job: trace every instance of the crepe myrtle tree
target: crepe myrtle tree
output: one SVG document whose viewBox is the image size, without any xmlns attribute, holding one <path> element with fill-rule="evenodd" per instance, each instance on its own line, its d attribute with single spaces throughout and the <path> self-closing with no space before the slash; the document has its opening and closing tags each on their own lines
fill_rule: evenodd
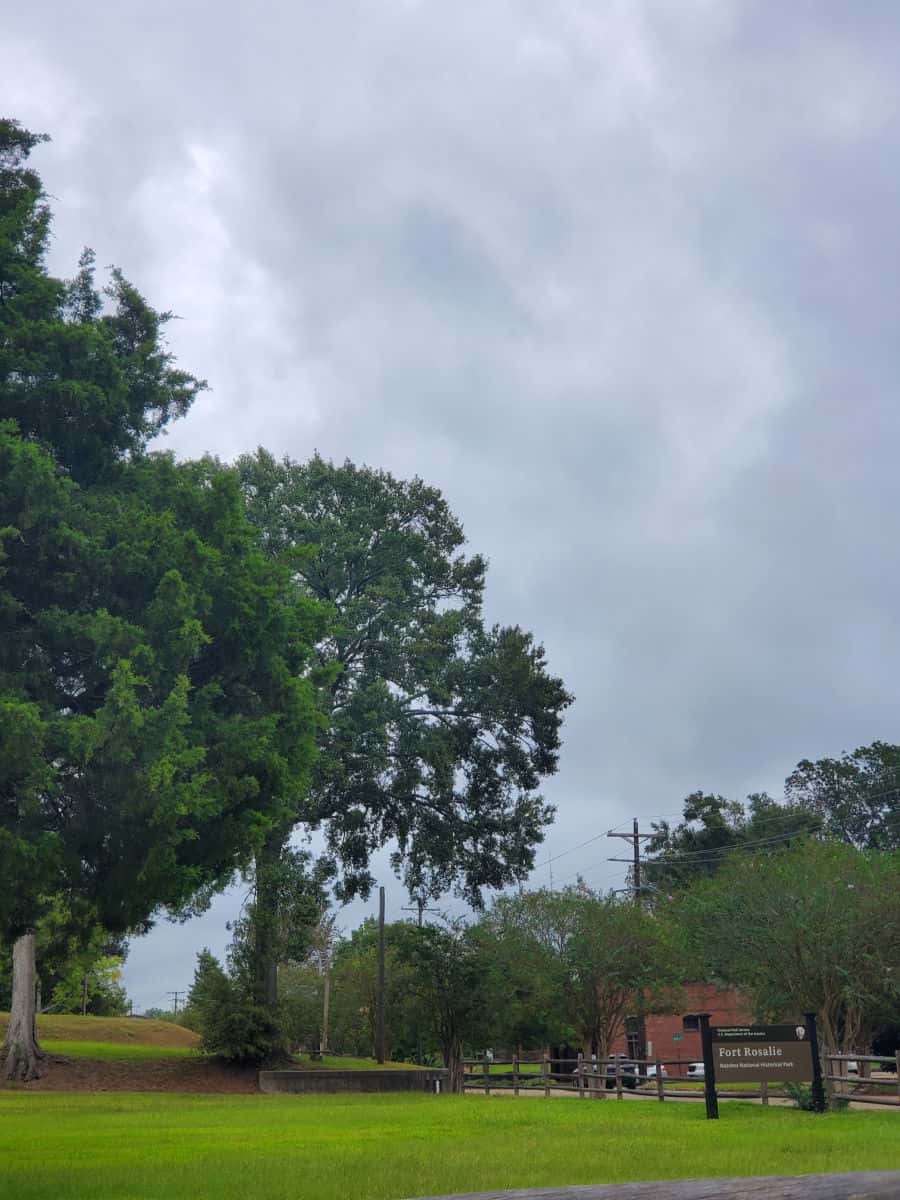
<svg viewBox="0 0 900 1200">
<path fill-rule="evenodd" d="M 624 1032 L 627 1017 L 635 1012 L 638 994 L 642 993 L 646 1013 L 677 1012 L 683 1001 L 680 989 L 682 971 L 674 928 L 662 917 L 615 895 L 600 895 L 580 882 L 557 892 L 544 889 L 499 898 L 483 922 L 496 939 L 512 948 L 508 985 L 511 994 L 523 997 L 523 1012 L 531 1010 L 539 1017 L 551 1012 L 575 1033 L 586 1051 L 606 1060 L 617 1038 Z M 537 970 L 541 986 L 535 989 L 532 977 Z"/>
<path fill-rule="evenodd" d="M 733 854 L 716 877 L 695 885 L 679 896 L 673 911 L 686 934 L 697 968 L 704 976 L 738 987 L 751 999 L 756 1015 L 767 1020 L 792 1020 L 808 1011 L 816 1011 L 823 1045 L 834 1052 L 863 1052 L 877 1029 L 895 1016 L 900 1002 L 900 851 L 860 850 L 837 839 L 809 839 L 773 854 Z"/>
<path fill-rule="evenodd" d="M 553 811 L 537 792 L 542 778 L 556 771 L 562 713 L 572 699 L 560 679 L 549 673 L 543 648 L 519 626 L 486 626 L 481 615 L 486 565 L 479 555 L 465 556 L 463 529 L 437 488 L 347 461 L 338 466 L 316 455 L 309 462 L 279 461 L 263 449 L 237 460 L 247 511 L 273 558 L 291 564 L 298 586 L 333 615 L 328 633 L 316 646 L 320 668 L 331 673 L 323 704 L 327 715 L 309 788 L 294 814 L 297 822 L 323 828 L 343 899 L 368 892 L 373 882 L 368 862 L 378 848 L 393 845 L 392 865 L 412 894 L 434 897 L 452 888 L 478 907 L 483 890 L 526 878 Z"/>
<path fill-rule="evenodd" d="M 39 179 L 26 162 L 39 140 L 11 120 L 0 123 L 0 940 L 12 945 L 11 1016 L 0 1056 L 0 1076 L 29 1079 L 42 1071 L 35 1022 L 35 929 L 60 896 L 73 916 L 115 932 L 145 927 L 160 906 L 186 911 L 228 880 L 304 795 L 315 744 L 317 713 L 312 685 L 304 679 L 311 646 L 320 635 L 316 605 L 300 597 L 287 571 L 264 554 L 245 519 L 236 477 L 210 462 L 180 465 L 145 451 L 146 440 L 187 408 L 203 384 L 175 368 L 161 338 L 165 322 L 119 274 L 105 296 L 95 285 L 90 255 L 69 284 L 49 276 L 44 262 L 50 215 Z"/>
</svg>

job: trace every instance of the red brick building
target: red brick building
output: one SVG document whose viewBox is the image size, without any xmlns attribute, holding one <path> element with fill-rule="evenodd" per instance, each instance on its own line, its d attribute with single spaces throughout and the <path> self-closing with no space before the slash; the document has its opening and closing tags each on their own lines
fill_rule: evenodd
<svg viewBox="0 0 900 1200">
<path fill-rule="evenodd" d="M 747 1000 L 734 990 L 721 990 L 712 985 L 700 984 L 685 985 L 687 1007 L 682 1015 L 649 1015 L 645 1018 L 648 1059 L 682 1059 L 702 1062 L 702 1052 L 698 1014 L 709 1013 L 711 1025 L 735 1025 L 752 1023 L 752 1013 Z M 635 1032 L 625 1032 L 612 1048 L 614 1053 L 636 1056 L 637 1036 Z M 686 1074 L 687 1066 L 670 1065 L 666 1068 L 670 1077 Z"/>
</svg>

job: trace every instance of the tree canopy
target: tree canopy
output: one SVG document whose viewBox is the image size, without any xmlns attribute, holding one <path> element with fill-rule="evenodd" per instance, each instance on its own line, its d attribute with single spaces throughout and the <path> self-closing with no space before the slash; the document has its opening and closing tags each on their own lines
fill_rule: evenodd
<svg viewBox="0 0 900 1200">
<path fill-rule="evenodd" d="M 802 760 L 786 781 L 785 794 L 791 803 L 807 809 L 818 817 L 825 832 L 862 848 L 900 849 L 900 746 L 879 740 L 836 758 L 824 758 L 814 761 Z"/>
<path fill-rule="evenodd" d="M 89 258 L 72 284 L 50 278 L 43 262 L 50 217 L 39 179 L 24 163 L 37 140 L 9 121 L 0 124 L 0 818 L 0 939 L 24 941 L 13 954 L 14 970 L 33 972 L 34 929 L 58 896 L 75 921 L 98 922 L 110 931 L 140 928 L 161 905 L 183 910 L 228 880 L 306 790 L 318 719 L 314 688 L 305 678 L 311 644 L 320 633 L 321 607 L 298 596 L 288 571 L 265 554 L 246 519 L 236 476 L 210 461 L 184 464 L 146 452 L 146 440 L 186 409 L 201 385 L 172 364 L 161 337 L 165 314 L 157 314 L 116 274 L 106 298 L 95 286 Z M 7 1074 L 33 1074 L 38 1070 L 31 983 L 13 979 L 13 1015 L 5 1044 Z"/>
<path fill-rule="evenodd" d="M 896 1014 L 900 996 L 900 854 L 860 850 L 838 841 L 809 839 L 774 854 L 745 854 L 732 857 L 716 877 L 697 884 L 678 898 L 678 916 L 690 938 L 701 977 L 735 985 L 751 998 L 756 1014 L 765 1020 L 794 1019 L 811 1010 L 818 1012 L 825 1046 L 858 1051 L 868 1044 L 875 1029 Z"/>
<path fill-rule="evenodd" d="M 798 803 L 779 803 L 764 793 L 751 794 L 743 803 L 718 795 L 696 791 L 684 800 L 683 821 L 673 827 L 664 821 L 652 825 L 658 836 L 649 842 L 643 870 L 644 879 L 658 893 L 686 886 L 695 881 L 716 875 L 732 852 L 758 850 L 770 853 L 822 828 L 822 821 L 808 806 Z"/>
<path fill-rule="evenodd" d="M 328 635 L 318 643 L 319 660 L 333 675 L 325 703 L 328 716 L 308 798 L 297 814 L 300 821 L 325 827 L 330 852 L 343 872 L 339 891 L 346 897 L 370 888 L 369 858 L 374 849 L 395 843 L 394 863 L 412 893 L 436 895 L 453 887 L 478 905 L 482 889 L 525 878 L 552 811 L 536 791 L 542 778 L 556 769 L 563 709 L 572 701 L 560 680 L 548 673 L 543 648 L 518 626 L 484 626 L 481 609 L 486 563 L 478 556 L 465 556 L 463 529 L 436 488 L 347 462 L 339 467 L 317 456 L 307 463 L 279 462 L 263 450 L 238 462 L 248 513 L 274 557 L 290 562 L 303 591 L 327 607 L 334 617 Z"/>
<path fill-rule="evenodd" d="M 590 1053 L 606 1058 L 616 1038 L 624 1031 L 626 1018 L 638 1012 L 638 993 L 643 993 L 647 1012 L 670 1011 L 679 998 L 678 986 L 685 981 L 671 926 L 641 906 L 610 896 L 600 896 L 581 885 L 556 892 L 541 890 L 499 899 L 486 920 L 501 939 L 523 948 L 514 957 L 520 967 L 510 971 L 509 986 L 514 993 L 518 976 L 539 973 L 538 1012 L 555 1012 Z"/>
</svg>

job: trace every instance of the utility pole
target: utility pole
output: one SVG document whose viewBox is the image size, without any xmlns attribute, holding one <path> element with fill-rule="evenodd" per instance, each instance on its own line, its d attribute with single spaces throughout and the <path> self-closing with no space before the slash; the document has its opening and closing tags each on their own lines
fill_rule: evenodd
<svg viewBox="0 0 900 1200">
<path fill-rule="evenodd" d="M 607 836 L 622 838 L 633 842 L 633 859 L 613 859 L 609 861 L 631 862 L 633 876 L 632 884 L 635 904 L 639 908 L 642 903 L 642 887 L 640 845 L 642 840 L 657 838 L 662 835 L 658 833 L 640 833 L 638 818 L 633 818 L 633 829 L 631 833 L 618 833 L 610 830 Z M 636 1057 L 640 1060 L 647 1060 L 646 1018 L 644 1008 L 644 989 L 637 989 L 637 1037 L 638 1041 Z"/>
<path fill-rule="evenodd" d="M 174 991 L 168 991 L 167 994 L 173 997 L 173 1015 L 177 1016 L 178 1010 L 179 998 L 184 995 L 184 990 L 176 990 Z"/>
<path fill-rule="evenodd" d="M 421 894 L 414 898 L 414 903 L 409 906 L 404 906 L 402 911 L 417 912 L 417 925 L 420 930 L 423 926 L 423 917 L 425 912 L 439 914 L 439 909 L 426 907 L 426 899 Z M 421 1034 L 417 1018 L 416 1025 L 416 1038 L 417 1046 L 416 1061 L 419 1066 L 423 1065 L 423 1054 Z"/>
<path fill-rule="evenodd" d="M 376 1027 L 376 1059 L 379 1064 L 383 1064 L 385 1060 L 385 892 L 382 885 L 379 889 L 379 944 L 377 1018 Z"/>
<path fill-rule="evenodd" d="M 336 934 L 336 918 L 333 914 L 327 913 L 321 916 L 317 930 L 314 954 L 323 976 L 323 1008 L 321 1034 L 318 1053 L 318 1059 L 328 1053 L 329 1018 L 332 956 Z"/>
<path fill-rule="evenodd" d="M 417 926 L 421 929 L 423 925 L 423 916 L 425 912 L 430 913 L 439 914 L 440 910 L 436 908 L 431 908 L 427 907 L 425 898 L 421 896 L 416 897 L 413 904 L 403 907 L 402 911 L 417 912 Z"/>
</svg>

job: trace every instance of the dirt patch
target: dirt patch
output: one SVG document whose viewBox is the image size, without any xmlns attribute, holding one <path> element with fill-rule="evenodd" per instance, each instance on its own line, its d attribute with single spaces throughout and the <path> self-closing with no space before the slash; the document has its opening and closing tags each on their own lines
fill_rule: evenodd
<svg viewBox="0 0 900 1200">
<path fill-rule="evenodd" d="M 239 1067 L 204 1058 L 160 1059 L 136 1062 L 62 1058 L 53 1056 L 42 1079 L 26 1084 L 15 1085 L 19 1090 L 34 1091 L 133 1091 L 232 1094 L 258 1094 L 258 1069 L 254 1067 Z"/>
</svg>

